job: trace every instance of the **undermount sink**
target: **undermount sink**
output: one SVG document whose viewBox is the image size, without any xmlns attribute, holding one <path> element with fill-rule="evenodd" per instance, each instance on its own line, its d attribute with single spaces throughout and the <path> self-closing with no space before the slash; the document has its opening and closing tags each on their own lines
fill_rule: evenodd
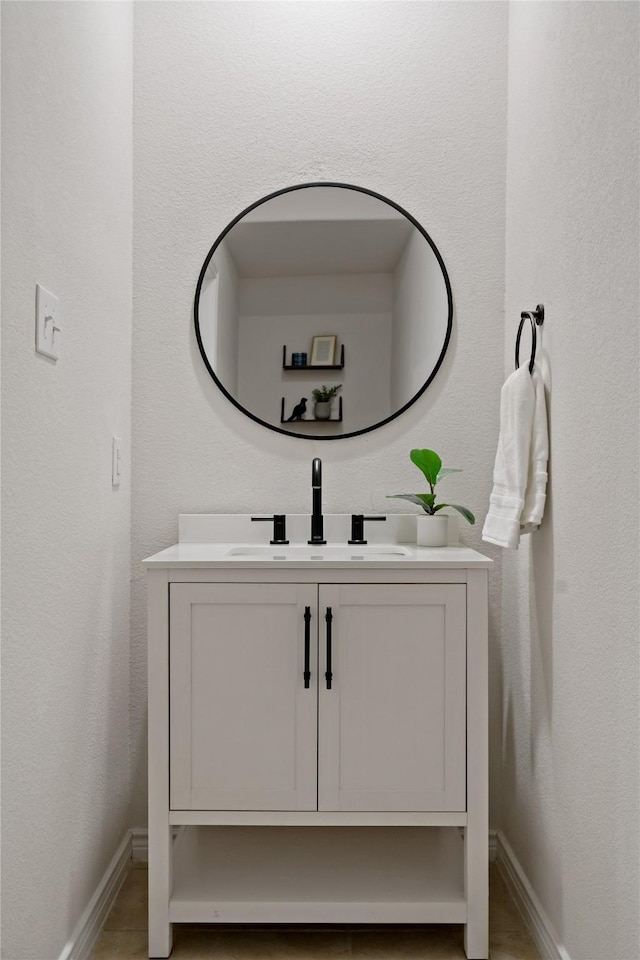
<svg viewBox="0 0 640 960">
<path fill-rule="evenodd" d="M 376 544 L 362 545 L 334 544 L 324 545 L 241 545 L 230 548 L 226 553 L 227 557 L 251 559 L 284 560 L 384 560 L 405 558 L 412 555 L 410 549 L 397 545 Z"/>
</svg>

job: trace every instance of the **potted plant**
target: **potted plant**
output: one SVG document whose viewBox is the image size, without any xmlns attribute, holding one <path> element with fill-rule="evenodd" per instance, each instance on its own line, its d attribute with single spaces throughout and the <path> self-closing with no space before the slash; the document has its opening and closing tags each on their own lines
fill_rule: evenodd
<svg viewBox="0 0 640 960">
<path fill-rule="evenodd" d="M 326 420 L 330 419 L 331 413 L 331 402 L 340 389 L 342 385 L 339 384 L 331 387 L 323 386 L 312 391 L 312 395 L 314 402 L 314 417 L 318 420 Z"/>
<path fill-rule="evenodd" d="M 410 459 L 423 473 L 429 486 L 429 493 L 388 495 L 392 498 L 405 499 L 423 508 L 424 514 L 417 517 L 417 544 L 425 546 L 445 546 L 447 542 L 447 516 L 439 513 L 443 508 L 450 507 L 456 510 L 471 524 L 475 524 L 475 518 L 469 509 L 458 504 L 436 503 L 435 487 L 437 483 L 449 474 L 462 471 L 455 468 L 443 468 L 440 456 L 431 449 L 412 449 L 410 453 Z"/>
</svg>

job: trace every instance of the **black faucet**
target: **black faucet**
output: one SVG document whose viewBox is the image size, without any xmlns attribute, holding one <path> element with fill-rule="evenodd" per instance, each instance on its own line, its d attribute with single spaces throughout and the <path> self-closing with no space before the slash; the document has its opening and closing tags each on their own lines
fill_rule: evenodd
<svg viewBox="0 0 640 960">
<path fill-rule="evenodd" d="M 255 522 L 260 521 L 272 521 L 274 525 L 273 532 L 273 539 L 270 540 L 270 544 L 288 545 L 289 541 L 286 537 L 286 515 L 276 515 L 268 517 L 251 517 L 251 520 Z"/>
<path fill-rule="evenodd" d="M 364 539 L 364 523 L 370 521 L 385 521 L 387 516 L 367 516 L 354 514 L 351 518 L 351 539 L 347 540 L 348 544 L 366 545 L 368 541 Z"/>
<path fill-rule="evenodd" d="M 312 505 L 311 528 L 311 538 L 308 542 L 309 544 L 318 545 L 326 544 L 323 534 L 322 493 L 322 464 L 320 458 L 314 458 L 312 462 Z"/>
</svg>

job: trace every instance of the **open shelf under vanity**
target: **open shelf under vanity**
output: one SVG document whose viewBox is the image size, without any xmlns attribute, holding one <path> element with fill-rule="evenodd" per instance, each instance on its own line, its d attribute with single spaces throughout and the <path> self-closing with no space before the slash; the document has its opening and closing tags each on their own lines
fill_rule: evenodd
<svg viewBox="0 0 640 960">
<path fill-rule="evenodd" d="M 168 909 L 171 922 L 265 923 L 464 923 L 467 915 L 464 889 L 464 846 L 460 827 L 406 827 L 182 826 L 173 844 L 173 888 Z"/>
</svg>

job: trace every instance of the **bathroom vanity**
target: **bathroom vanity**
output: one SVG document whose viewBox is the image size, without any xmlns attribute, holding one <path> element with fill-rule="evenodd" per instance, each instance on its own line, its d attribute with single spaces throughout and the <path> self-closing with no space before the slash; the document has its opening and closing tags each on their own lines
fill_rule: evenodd
<svg viewBox="0 0 640 960">
<path fill-rule="evenodd" d="M 421 548 L 398 542 L 407 518 L 390 517 L 388 524 L 375 524 L 367 545 L 347 546 L 349 517 L 326 517 L 327 546 L 305 545 L 307 518 L 288 518 L 291 545 L 269 545 L 269 531 L 245 517 L 180 517 L 180 543 L 145 560 L 148 581 L 149 757 L 149 957 L 169 957 L 173 923 L 464 923 L 466 956 L 479 960 L 488 957 L 487 682 L 487 573 L 492 561 L 465 547 Z"/>
</svg>

